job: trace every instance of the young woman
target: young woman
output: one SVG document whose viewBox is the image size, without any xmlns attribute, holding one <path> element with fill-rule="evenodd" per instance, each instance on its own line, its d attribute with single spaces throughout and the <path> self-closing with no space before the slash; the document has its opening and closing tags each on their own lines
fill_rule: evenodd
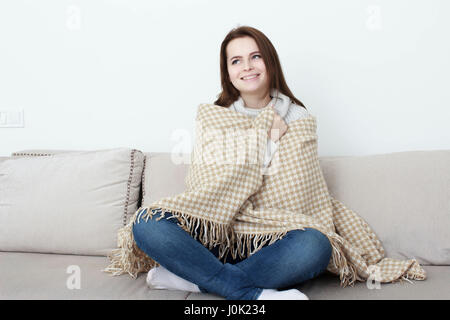
<svg viewBox="0 0 450 320">
<path fill-rule="evenodd" d="M 137 246 L 161 265 L 148 271 L 147 282 L 151 288 L 181 290 L 195 292 L 210 292 L 232 300 L 305 300 L 309 298 L 297 289 L 275 290 L 295 285 L 315 277 L 325 271 L 331 257 L 332 248 L 327 237 L 317 230 L 310 228 L 289 231 L 283 238 L 269 245 L 264 246 L 246 259 L 237 259 L 223 263 L 218 258 L 219 254 L 216 248 L 209 250 L 178 225 L 177 219 L 159 219 L 155 218 L 133 225 L 133 235 Z M 290 122 L 309 115 L 302 102 L 296 99 L 287 87 L 276 51 L 269 39 L 259 30 L 246 26 L 242 26 L 231 31 L 222 42 L 220 55 L 221 81 L 223 90 L 214 104 L 225 107 L 255 118 L 261 110 L 270 104 L 276 112 L 268 138 L 265 166 L 269 166 L 270 161 L 277 149 L 278 141 L 286 131 Z"/>
</svg>

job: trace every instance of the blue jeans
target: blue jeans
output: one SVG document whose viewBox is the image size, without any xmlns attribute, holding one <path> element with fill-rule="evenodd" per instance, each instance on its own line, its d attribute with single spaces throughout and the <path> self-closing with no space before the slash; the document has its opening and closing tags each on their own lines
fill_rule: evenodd
<svg viewBox="0 0 450 320">
<path fill-rule="evenodd" d="M 196 284 L 202 292 L 210 292 L 221 296 L 228 300 L 256 300 L 264 288 L 276 289 L 295 285 L 317 276 L 325 271 L 331 257 L 332 248 L 327 237 L 317 230 L 310 228 L 289 231 L 284 237 L 270 245 L 266 245 L 249 257 L 244 259 L 238 258 L 231 263 L 223 263 L 219 260 L 217 247 L 209 250 L 179 226 L 177 218 L 166 212 L 164 219 L 157 220 L 160 214 L 156 214 L 146 222 L 143 218 L 133 224 L 133 233 L 136 245 L 150 257 L 168 270 L 184 279 Z"/>
</svg>

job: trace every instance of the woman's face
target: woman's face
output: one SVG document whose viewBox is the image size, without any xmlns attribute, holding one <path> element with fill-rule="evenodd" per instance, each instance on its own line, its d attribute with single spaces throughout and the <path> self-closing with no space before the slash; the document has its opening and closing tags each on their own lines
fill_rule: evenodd
<svg viewBox="0 0 450 320">
<path fill-rule="evenodd" d="M 228 72 L 230 80 L 234 86 L 240 93 L 255 94 L 266 94 L 269 86 L 269 80 L 266 72 L 266 68 L 258 47 L 255 40 L 250 37 L 243 37 L 234 39 L 228 43 L 226 50 Z M 255 74 L 259 76 L 255 78 L 247 80 L 242 78 Z"/>
</svg>

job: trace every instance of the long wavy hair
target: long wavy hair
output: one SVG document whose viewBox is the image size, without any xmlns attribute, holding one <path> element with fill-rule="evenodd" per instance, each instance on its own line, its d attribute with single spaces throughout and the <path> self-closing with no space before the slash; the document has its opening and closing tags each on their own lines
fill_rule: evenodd
<svg viewBox="0 0 450 320">
<path fill-rule="evenodd" d="M 277 90 L 287 96 L 296 104 L 305 108 L 304 104 L 292 94 L 285 80 L 277 52 L 270 40 L 260 31 L 250 26 L 239 26 L 241 27 L 234 28 L 227 34 L 221 45 L 220 54 L 220 67 L 222 92 L 217 96 L 218 98 L 213 104 L 224 107 L 228 107 L 239 98 L 240 92 L 234 87 L 229 78 L 227 63 L 226 48 L 229 42 L 234 39 L 244 37 L 252 37 L 256 42 L 266 67 L 266 71 L 269 79 L 269 88 Z"/>
</svg>

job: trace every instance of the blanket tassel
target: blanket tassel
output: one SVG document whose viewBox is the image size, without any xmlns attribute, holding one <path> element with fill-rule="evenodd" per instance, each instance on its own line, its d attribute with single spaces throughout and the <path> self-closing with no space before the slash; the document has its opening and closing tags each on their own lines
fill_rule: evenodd
<svg viewBox="0 0 450 320">
<path fill-rule="evenodd" d="M 329 265 L 327 270 L 335 274 L 339 275 L 341 281 L 340 283 L 341 287 L 353 286 L 357 280 L 363 281 L 363 279 L 358 276 L 356 267 L 346 258 L 342 250 L 342 244 L 340 239 L 327 235 L 328 238 L 332 247 L 332 257 Z"/>
<path fill-rule="evenodd" d="M 211 221 L 184 214 L 175 210 L 168 208 L 158 208 L 142 207 L 137 210 L 128 224 L 119 230 L 118 235 L 118 249 L 114 249 L 107 255 L 111 263 L 105 268 L 100 271 L 111 273 L 115 276 L 127 273 L 134 278 L 137 278 L 137 274 L 141 272 L 147 272 L 154 267 L 159 266 L 157 262 L 152 259 L 136 246 L 133 235 L 132 228 L 134 223 L 140 223 L 141 219 L 145 220 L 152 219 L 155 214 L 159 213 L 161 214 L 157 221 L 165 217 L 165 213 L 171 213 L 174 217 L 178 218 L 179 224 L 185 231 L 189 232 L 192 237 L 199 240 L 204 246 L 210 249 L 215 246 L 219 245 L 221 257 L 227 252 L 223 249 L 229 247 L 234 240 L 234 233 L 229 226 L 211 222 Z"/>
<path fill-rule="evenodd" d="M 137 278 L 138 273 L 143 272 L 147 272 L 154 267 L 158 266 L 159 264 L 149 257 L 141 250 L 137 247 L 133 236 L 132 227 L 136 220 L 136 218 L 143 212 L 137 212 L 139 213 L 134 215 L 129 223 L 118 231 L 118 242 L 117 244 L 118 248 L 113 250 L 107 255 L 110 260 L 110 264 L 105 268 L 100 271 L 110 273 L 114 276 L 116 276 L 127 273 L 133 278 Z"/>
</svg>

